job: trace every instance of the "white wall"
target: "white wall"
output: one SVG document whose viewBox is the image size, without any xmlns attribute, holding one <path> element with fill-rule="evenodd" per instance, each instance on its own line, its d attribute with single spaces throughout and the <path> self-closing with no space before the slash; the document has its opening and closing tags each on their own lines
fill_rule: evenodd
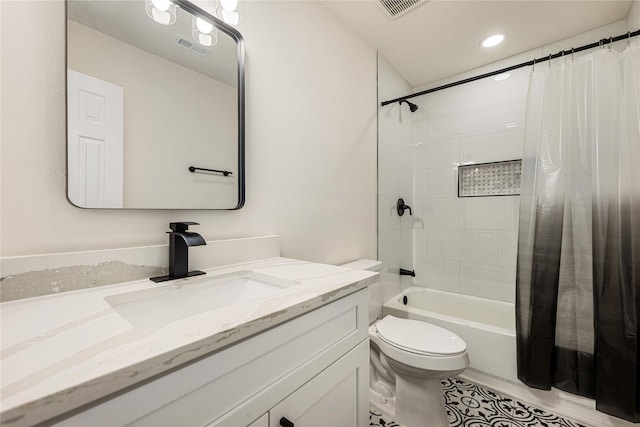
<svg viewBox="0 0 640 427">
<path fill-rule="evenodd" d="M 627 20 L 627 31 L 635 31 L 640 29 L 640 0 L 634 0 L 630 11 Z"/>
<path fill-rule="evenodd" d="M 412 229 L 414 217 L 407 212 L 401 217 L 397 213 L 396 205 L 398 198 L 403 198 L 406 204 L 413 207 L 412 170 L 412 114 L 405 103 L 402 107 L 402 124 L 399 119 L 399 108 L 397 103 L 381 107 L 379 102 L 398 97 L 411 92 L 411 87 L 383 56 L 378 56 L 378 235 L 379 242 L 378 259 L 383 262 L 383 270 L 381 274 L 381 284 L 370 289 L 372 304 L 372 313 L 378 314 L 382 303 L 411 284 L 410 276 L 399 277 L 399 268 L 412 269 L 413 264 L 412 253 Z"/>
<path fill-rule="evenodd" d="M 512 302 L 515 298 L 515 285 L 519 200 L 518 196 L 457 198 L 458 165 L 509 160 L 522 158 L 523 145 L 524 117 L 530 68 L 526 67 L 511 72 L 510 79 L 499 81 L 489 78 L 411 99 L 421 107 L 415 115 L 414 129 L 420 129 L 420 136 L 414 138 L 423 142 L 414 149 L 414 190 L 416 219 L 422 220 L 414 224 L 414 257 L 417 285 Z M 624 34 L 627 30 L 624 20 L 562 41 L 420 88 L 415 88 L 415 92 L 488 72 L 594 42 L 602 38 Z M 622 41 L 613 46 L 618 49 L 624 49 L 626 42 Z M 536 66 L 549 66 L 544 62 Z"/>
<path fill-rule="evenodd" d="M 350 33 L 317 2 L 243 2 L 244 20 L 239 27 L 246 41 L 247 61 L 247 204 L 240 211 L 121 211 L 81 210 L 70 205 L 65 198 L 65 92 L 64 2 L 58 1 L 4 1 L 0 3 L 2 68 L 1 191 L 1 253 L 2 257 L 167 243 L 165 231 L 170 221 L 191 220 L 202 224 L 193 228 L 208 239 L 216 239 L 273 234 L 282 235 L 282 256 L 331 263 L 345 262 L 355 258 L 376 256 L 376 55 L 373 49 Z"/>
</svg>

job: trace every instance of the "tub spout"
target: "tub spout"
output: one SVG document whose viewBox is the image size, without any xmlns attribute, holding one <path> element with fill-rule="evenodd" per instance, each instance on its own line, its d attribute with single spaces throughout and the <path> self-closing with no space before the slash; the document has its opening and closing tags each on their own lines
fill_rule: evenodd
<svg viewBox="0 0 640 427">
<path fill-rule="evenodd" d="M 409 276 L 414 277 L 416 276 L 415 271 L 416 270 L 408 270 L 400 268 L 399 270 L 399 274 L 402 276 Z"/>
</svg>

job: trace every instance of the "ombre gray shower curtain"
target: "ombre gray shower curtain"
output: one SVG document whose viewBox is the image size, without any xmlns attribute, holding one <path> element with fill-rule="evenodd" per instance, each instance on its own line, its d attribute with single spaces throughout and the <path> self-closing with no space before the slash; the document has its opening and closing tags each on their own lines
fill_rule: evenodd
<svg viewBox="0 0 640 427">
<path fill-rule="evenodd" d="M 638 338 L 640 317 L 640 41 L 635 40 L 623 53 L 605 48 L 576 59 L 569 56 L 556 60 L 550 65 L 536 66 L 530 77 L 522 170 L 516 299 L 518 378 L 529 386 L 542 389 L 556 388 L 594 398 L 598 410 L 635 422 L 640 422 L 640 351 Z"/>
</svg>

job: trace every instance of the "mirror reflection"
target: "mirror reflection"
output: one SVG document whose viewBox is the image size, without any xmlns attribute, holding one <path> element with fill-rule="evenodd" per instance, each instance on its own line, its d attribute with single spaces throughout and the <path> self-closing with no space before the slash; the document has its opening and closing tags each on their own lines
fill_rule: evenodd
<svg viewBox="0 0 640 427">
<path fill-rule="evenodd" d="M 69 1 L 67 5 L 67 150 L 68 198 L 76 206 L 88 208 L 171 209 L 234 209 L 243 206 L 243 197 L 243 91 L 243 45 L 239 33 L 186 2 L 163 0 L 129 1 Z"/>
</svg>

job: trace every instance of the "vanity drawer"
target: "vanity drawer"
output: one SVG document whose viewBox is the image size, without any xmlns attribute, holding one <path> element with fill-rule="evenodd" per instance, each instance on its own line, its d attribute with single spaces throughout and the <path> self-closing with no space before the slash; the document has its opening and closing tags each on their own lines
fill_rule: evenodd
<svg viewBox="0 0 640 427">
<path fill-rule="evenodd" d="M 284 323 L 186 366 L 66 419 L 60 421 L 59 425 L 79 426 L 94 425 L 181 425 L 188 426 L 208 424 L 297 369 L 322 353 L 322 359 L 335 361 L 367 337 L 368 292 L 364 289 Z M 259 417 L 262 413 L 247 413 L 247 424 Z M 316 367 L 318 371 L 325 368 L 327 364 Z"/>
</svg>

